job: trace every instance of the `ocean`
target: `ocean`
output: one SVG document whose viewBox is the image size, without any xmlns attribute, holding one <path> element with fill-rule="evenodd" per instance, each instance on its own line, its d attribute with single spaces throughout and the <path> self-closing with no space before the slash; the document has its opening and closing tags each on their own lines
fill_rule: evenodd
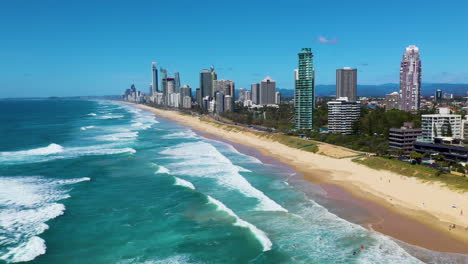
<svg viewBox="0 0 468 264">
<path fill-rule="evenodd" d="M 153 114 L 122 103 L 105 101 L 65 100 L 27 100 L 21 101 L 0 101 L 0 263 L 69 264 L 80 263 L 105 264 L 202 263 L 423 263 L 398 243 L 386 236 L 373 232 L 339 217 L 318 202 L 320 195 L 305 191 L 306 183 L 292 171 L 274 163 L 263 162 L 259 158 L 240 151 L 229 143 L 208 138 L 174 122 L 157 118 Z"/>
</svg>

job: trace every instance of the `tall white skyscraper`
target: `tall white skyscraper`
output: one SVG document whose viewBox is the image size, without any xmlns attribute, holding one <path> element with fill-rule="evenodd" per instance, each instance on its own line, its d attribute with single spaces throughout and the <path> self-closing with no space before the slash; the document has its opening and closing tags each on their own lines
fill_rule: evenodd
<svg viewBox="0 0 468 264">
<path fill-rule="evenodd" d="M 421 93 L 421 63 L 419 49 L 417 46 L 411 45 L 406 48 L 401 62 L 400 73 L 400 110 L 409 111 L 418 110 L 420 109 Z"/>
</svg>

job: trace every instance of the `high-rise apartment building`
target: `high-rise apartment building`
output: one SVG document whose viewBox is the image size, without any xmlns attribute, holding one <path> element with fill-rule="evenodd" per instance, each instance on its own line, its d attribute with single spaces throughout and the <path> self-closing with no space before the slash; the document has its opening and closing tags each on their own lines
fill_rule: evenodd
<svg viewBox="0 0 468 264">
<path fill-rule="evenodd" d="M 167 70 L 161 67 L 160 68 L 160 72 L 159 70 L 161 77 L 161 84 L 163 94 L 165 90 L 164 86 L 165 84 L 164 85 L 165 80 L 167 77 Z"/>
<path fill-rule="evenodd" d="M 345 67 L 342 69 L 336 69 L 336 98 L 347 97 L 349 102 L 355 102 L 357 99 L 357 69 L 353 69 L 349 67 Z"/>
<path fill-rule="evenodd" d="M 437 89 L 435 95 L 435 99 L 438 103 L 439 102 L 442 100 L 442 95 L 443 97 L 442 91 L 441 89 Z"/>
<path fill-rule="evenodd" d="M 175 84 L 175 91 L 178 92 L 179 92 L 180 86 L 181 88 L 180 74 L 179 72 L 175 72 L 174 74 Z"/>
<path fill-rule="evenodd" d="M 238 101 L 242 102 L 245 101 L 246 89 L 244 88 L 240 88 L 239 90 Z"/>
<path fill-rule="evenodd" d="M 386 111 L 388 111 L 394 109 L 399 109 L 399 104 L 400 96 L 398 92 L 394 92 L 389 94 L 388 93 L 385 97 L 386 99 L 386 103 L 385 107 Z"/>
<path fill-rule="evenodd" d="M 400 110 L 409 111 L 420 110 L 421 92 L 421 64 L 419 48 L 413 45 L 411 45 L 406 48 L 401 62 L 400 73 Z"/>
<path fill-rule="evenodd" d="M 156 95 L 154 94 L 159 91 L 158 86 L 158 75 L 157 64 L 156 62 L 152 62 L 152 80 L 151 91 L 150 96 Z"/>
<path fill-rule="evenodd" d="M 223 92 L 221 92 L 217 91 L 215 95 L 215 109 L 214 109 L 216 113 L 220 113 L 224 112 L 224 110 L 225 96 Z"/>
<path fill-rule="evenodd" d="M 251 95 L 252 99 L 251 99 L 253 104 L 259 104 L 259 96 L 260 84 L 258 83 L 253 83 L 255 84 L 251 84 Z"/>
<path fill-rule="evenodd" d="M 276 80 L 275 82 L 272 78 L 268 76 L 263 80 L 262 80 L 260 84 L 259 95 L 259 102 L 258 104 L 262 105 L 275 104 Z"/>
<path fill-rule="evenodd" d="M 234 96 L 234 92 L 235 86 L 234 82 L 230 80 L 213 80 L 213 89 L 214 93 L 219 92 L 217 91 L 222 92 L 226 95 L 229 95 Z"/>
<path fill-rule="evenodd" d="M 348 102 L 347 97 L 342 97 L 344 98 L 339 98 L 334 101 L 328 102 L 328 128 L 330 133 L 352 134 L 353 130 L 353 123 L 360 119 L 360 105 L 355 102 Z"/>
<path fill-rule="evenodd" d="M 203 99 L 201 91 L 201 88 L 196 88 L 196 101 L 198 105 L 198 107 L 203 108 Z"/>
<path fill-rule="evenodd" d="M 213 65 L 210 70 L 206 69 L 202 70 L 200 74 L 200 86 L 202 97 L 203 98 L 207 96 L 211 97 L 212 98 L 214 97 L 213 80 L 217 80 L 217 75 L 215 71 Z"/>
<path fill-rule="evenodd" d="M 280 92 L 276 92 L 275 95 L 275 104 L 279 105 L 280 103 L 281 105 L 281 94 Z"/>
<path fill-rule="evenodd" d="M 192 96 L 192 92 L 191 88 L 187 85 L 184 85 L 184 86 L 180 88 L 180 103 L 181 101 L 184 108 L 190 108 L 185 106 L 184 103 L 185 97 L 188 97 L 191 101 Z"/>
<path fill-rule="evenodd" d="M 226 112 L 230 111 L 228 112 L 234 112 L 234 100 L 231 95 L 225 95 L 224 100 L 224 111 Z"/>
<path fill-rule="evenodd" d="M 313 60 L 312 62 L 313 55 L 310 48 L 303 48 L 298 54 L 299 59 L 298 68 L 295 81 L 295 129 L 302 129 L 311 130 L 313 127 L 314 94 L 314 75 Z"/>
</svg>

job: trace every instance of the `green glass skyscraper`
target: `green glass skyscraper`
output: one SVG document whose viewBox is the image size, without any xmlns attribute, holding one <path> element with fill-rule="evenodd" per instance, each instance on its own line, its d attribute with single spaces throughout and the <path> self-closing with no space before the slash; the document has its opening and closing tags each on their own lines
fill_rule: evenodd
<svg viewBox="0 0 468 264">
<path fill-rule="evenodd" d="M 311 130 L 313 127 L 314 96 L 314 73 L 311 48 L 303 48 L 299 54 L 298 52 L 299 62 L 298 69 L 295 75 L 295 126 L 297 130 Z"/>
</svg>

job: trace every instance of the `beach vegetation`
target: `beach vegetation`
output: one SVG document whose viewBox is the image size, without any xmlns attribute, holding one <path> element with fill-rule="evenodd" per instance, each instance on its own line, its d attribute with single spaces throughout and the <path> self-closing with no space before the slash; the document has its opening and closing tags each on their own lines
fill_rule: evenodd
<svg viewBox="0 0 468 264">
<path fill-rule="evenodd" d="M 411 177 L 415 177 L 423 181 L 428 182 L 437 182 L 447 186 L 448 187 L 455 190 L 466 192 L 468 191 L 468 177 L 461 176 L 438 170 L 437 169 L 419 165 L 414 165 L 394 159 L 389 159 L 373 156 L 375 157 L 358 158 L 353 160 L 353 161 L 371 168 L 378 170 L 387 170 L 405 176 Z"/>
</svg>

